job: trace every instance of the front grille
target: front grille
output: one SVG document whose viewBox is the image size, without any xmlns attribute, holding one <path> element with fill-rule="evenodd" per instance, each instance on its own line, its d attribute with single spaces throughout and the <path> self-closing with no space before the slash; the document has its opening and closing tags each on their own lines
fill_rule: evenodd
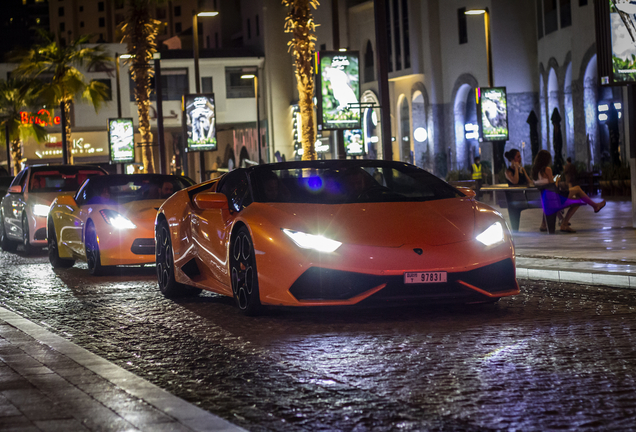
<svg viewBox="0 0 636 432">
<path fill-rule="evenodd" d="M 155 242 L 154 238 L 138 238 L 140 239 L 135 239 L 132 245 L 131 249 L 132 253 L 139 255 L 155 255 Z"/>
<path fill-rule="evenodd" d="M 312 267 L 302 274 L 292 286 L 289 292 L 298 300 L 346 300 L 383 284 L 387 285 L 367 300 L 439 299 L 449 299 L 467 301 L 474 299 L 483 299 L 484 296 L 462 285 L 460 281 L 467 283 L 493 294 L 510 290 L 516 288 L 514 266 L 510 258 L 497 263 L 466 272 L 448 273 L 448 282 L 437 284 L 404 284 L 403 276 L 375 276 L 357 273 Z"/>
<path fill-rule="evenodd" d="M 46 232 L 46 228 L 39 228 L 34 234 L 34 239 L 37 240 L 46 240 L 47 237 Z"/>
</svg>

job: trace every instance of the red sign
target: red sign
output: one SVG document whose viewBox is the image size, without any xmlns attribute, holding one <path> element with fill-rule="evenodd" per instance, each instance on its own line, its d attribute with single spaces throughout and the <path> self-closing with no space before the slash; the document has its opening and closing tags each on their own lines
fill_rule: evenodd
<svg viewBox="0 0 636 432">
<path fill-rule="evenodd" d="M 60 125 L 61 121 L 60 116 L 52 116 L 50 112 L 46 109 L 42 109 L 37 113 L 37 117 L 31 113 L 27 112 L 20 112 L 21 120 L 21 124 L 36 124 L 42 126 L 49 126 Z"/>
</svg>

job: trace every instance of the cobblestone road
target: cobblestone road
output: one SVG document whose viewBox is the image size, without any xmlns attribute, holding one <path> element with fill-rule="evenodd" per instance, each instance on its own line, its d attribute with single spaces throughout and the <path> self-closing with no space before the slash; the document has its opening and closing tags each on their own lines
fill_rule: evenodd
<svg viewBox="0 0 636 432">
<path fill-rule="evenodd" d="M 636 336 L 636 302 L 633 291 L 565 284 L 522 282 L 522 295 L 501 300 L 498 304 L 448 307 L 413 306 L 388 309 L 273 310 L 258 318 L 241 317 L 230 299 L 206 293 L 199 298 L 174 302 L 159 295 L 152 268 L 124 268 L 116 275 L 93 279 L 81 265 L 67 270 L 53 271 L 45 255 L 29 258 L 0 251 L 0 304 L 183 398 L 252 431 L 314 431 L 318 430 L 373 431 L 467 430 L 636 429 Z"/>
</svg>

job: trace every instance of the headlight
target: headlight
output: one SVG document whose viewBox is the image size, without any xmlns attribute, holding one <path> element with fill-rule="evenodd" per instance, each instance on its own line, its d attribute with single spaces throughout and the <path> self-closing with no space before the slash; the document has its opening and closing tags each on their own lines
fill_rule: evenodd
<svg viewBox="0 0 636 432">
<path fill-rule="evenodd" d="M 343 243 L 329 239 L 319 235 L 314 235 L 287 229 L 281 229 L 285 234 L 290 237 L 295 244 L 301 248 L 306 249 L 314 249 L 321 252 L 327 252 L 329 253 L 335 251 Z"/>
<path fill-rule="evenodd" d="M 100 210 L 100 214 L 101 214 L 106 223 L 118 229 L 129 229 L 136 228 L 136 225 L 132 223 L 129 219 L 122 215 L 112 210 L 103 209 L 105 210 Z"/>
<path fill-rule="evenodd" d="M 476 237 L 476 240 L 487 246 L 489 246 L 498 243 L 503 242 L 504 238 L 504 232 L 502 224 L 500 222 L 496 222 Z"/>
<path fill-rule="evenodd" d="M 37 204 L 33 206 L 33 214 L 37 216 L 42 216 L 44 217 L 48 215 L 49 211 L 49 206 L 38 204 Z"/>
</svg>

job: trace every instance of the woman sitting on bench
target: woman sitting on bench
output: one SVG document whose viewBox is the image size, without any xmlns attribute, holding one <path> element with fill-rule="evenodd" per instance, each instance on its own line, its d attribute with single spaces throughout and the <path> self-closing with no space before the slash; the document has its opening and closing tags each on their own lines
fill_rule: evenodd
<svg viewBox="0 0 636 432">
<path fill-rule="evenodd" d="M 564 208 L 569 207 L 568 211 L 561 223 L 560 231 L 570 233 L 577 232 L 569 227 L 569 221 L 580 205 L 586 204 L 593 207 L 595 213 L 601 210 L 606 204 L 605 199 L 598 203 L 592 201 L 582 189 L 578 186 L 559 188 L 559 184 L 554 181 L 552 171 L 550 167 L 552 160 L 551 154 L 546 150 L 540 150 L 535 159 L 532 169 L 532 176 L 535 185 L 542 190 L 542 200 L 544 204 L 544 211 L 545 215 L 550 215 Z M 558 203 L 547 208 L 547 202 L 553 202 L 544 197 L 548 194 L 552 194 L 558 197 Z M 544 217 L 541 227 L 541 231 L 547 230 Z"/>
</svg>

